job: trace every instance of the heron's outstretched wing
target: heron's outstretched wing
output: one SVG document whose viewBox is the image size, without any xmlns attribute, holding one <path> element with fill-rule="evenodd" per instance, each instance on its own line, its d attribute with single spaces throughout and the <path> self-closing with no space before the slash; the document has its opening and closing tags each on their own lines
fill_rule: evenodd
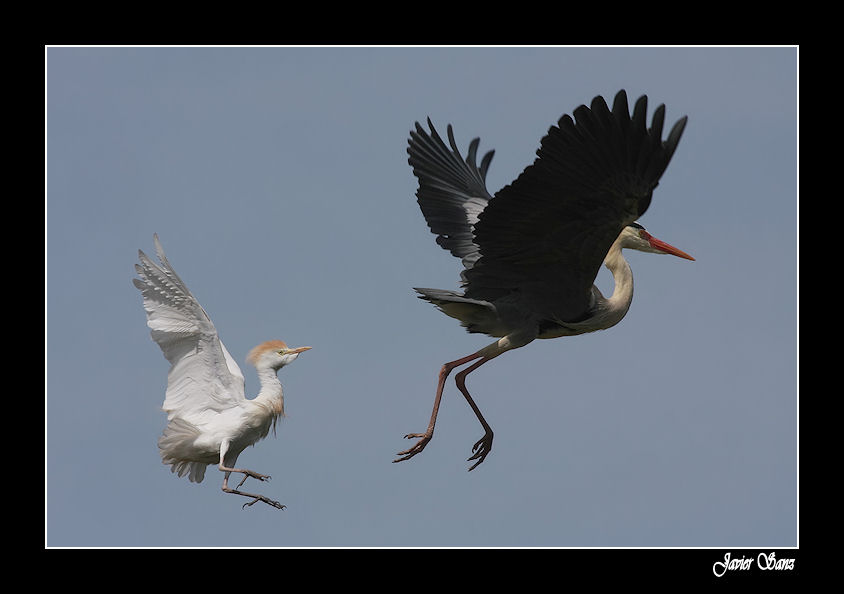
<svg viewBox="0 0 844 594">
<path fill-rule="evenodd" d="M 139 249 L 140 264 L 134 265 L 140 278 L 134 278 L 133 283 L 141 291 L 151 335 L 171 365 L 163 408 L 168 414 L 168 419 L 181 418 L 198 425 L 211 415 L 231 408 L 245 399 L 244 378 L 239 367 L 220 341 L 216 328 L 204 310 L 168 262 L 158 238 L 154 235 L 155 248 L 161 265 L 156 264 Z"/>
<path fill-rule="evenodd" d="M 478 257 L 478 247 L 473 240 L 473 227 L 491 196 L 486 188 L 485 175 L 495 151 L 486 152 L 479 167 L 476 163 L 476 156 L 480 138 L 475 138 L 470 144 L 465 161 L 456 146 L 451 125 L 446 129 L 451 150 L 446 146 L 428 118 L 429 134 L 417 121 L 408 141 L 409 162 L 418 181 L 417 201 L 432 232 L 437 234 L 437 243 L 457 257 L 461 258 L 465 267 L 470 268 Z"/>
<path fill-rule="evenodd" d="M 648 208 L 653 191 L 676 149 L 687 120 L 684 116 L 673 127 L 666 140 L 661 140 L 666 107 L 662 104 L 655 110 L 650 129 L 646 127 L 647 96 L 639 97 L 630 116 L 626 93 L 622 90 L 616 95 L 611 112 L 602 96 L 594 97 L 590 107 L 583 105 L 574 110 L 574 120 L 565 114 L 541 141 L 537 159 L 513 182 L 496 193 L 480 216 L 475 228 L 474 242 L 479 246 L 481 257 L 472 269 L 466 271 L 466 296 L 473 299 L 494 300 L 515 291 L 520 292 L 520 302 L 553 319 L 573 321 L 584 315 L 589 305 L 592 284 L 611 245 L 625 226 L 640 217 Z"/>
</svg>

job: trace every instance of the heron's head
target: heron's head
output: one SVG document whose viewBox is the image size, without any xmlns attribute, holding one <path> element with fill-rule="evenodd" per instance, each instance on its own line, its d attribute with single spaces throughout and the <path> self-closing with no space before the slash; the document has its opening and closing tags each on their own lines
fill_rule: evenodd
<svg viewBox="0 0 844 594">
<path fill-rule="evenodd" d="M 293 348 L 288 347 L 283 341 L 277 340 L 272 340 L 263 343 L 253 348 L 247 356 L 247 361 L 257 368 L 270 368 L 277 370 L 295 360 L 300 353 L 313 348 L 308 346 Z"/>
<path fill-rule="evenodd" d="M 620 247 L 652 253 L 669 254 L 689 260 L 694 260 L 694 258 L 679 249 L 656 238 L 649 234 L 639 223 L 631 223 L 624 228 L 619 236 Z"/>
</svg>

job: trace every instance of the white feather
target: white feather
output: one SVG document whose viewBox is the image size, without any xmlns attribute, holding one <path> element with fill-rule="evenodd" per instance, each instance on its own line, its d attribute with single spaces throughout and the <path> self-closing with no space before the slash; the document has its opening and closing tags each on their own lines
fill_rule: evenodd
<svg viewBox="0 0 844 594">
<path fill-rule="evenodd" d="M 163 408 L 168 414 L 168 423 L 158 443 L 163 463 L 171 466 L 171 471 L 194 482 L 202 482 L 208 464 L 217 464 L 224 476 L 222 489 L 226 492 L 254 498 L 247 506 L 259 500 L 282 510 L 282 505 L 261 495 L 247 493 L 228 487 L 229 474 L 236 472 L 264 481 L 269 476 L 234 467 L 240 452 L 264 438 L 284 412 L 283 391 L 276 372 L 310 347 L 289 348 L 280 340 L 267 341 L 252 349 L 248 360 L 256 366 L 262 389 L 253 400 L 246 399 L 244 377 L 238 365 L 222 343 L 210 318 L 168 262 L 158 238 L 153 236 L 160 266 L 139 250 L 138 277 L 132 281 L 141 292 L 151 335 L 171 364 Z"/>
<path fill-rule="evenodd" d="M 213 324 L 205 311 L 180 278 L 170 266 L 156 235 L 155 246 L 161 265 L 156 265 L 139 249 L 140 265 L 135 265 L 140 279 L 133 279 L 135 286 L 141 290 L 152 338 L 158 344 L 171 366 L 163 409 L 167 412 L 169 421 L 177 417 L 198 425 L 208 419 L 208 411 L 221 412 L 237 406 L 245 400 L 245 384 L 242 372 L 221 341 Z"/>
</svg>

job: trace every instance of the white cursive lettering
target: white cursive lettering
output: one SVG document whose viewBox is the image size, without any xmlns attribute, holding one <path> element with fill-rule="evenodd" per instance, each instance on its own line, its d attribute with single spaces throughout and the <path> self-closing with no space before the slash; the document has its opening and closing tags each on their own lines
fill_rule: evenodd
<svg viewBox="0 0 844 594">
<path fill-rule="evenodd" d="M 753 565 L 753 557 L 731 558 L 731 553 L 727 552 L 724 556 L 724 560 L 713 563 L 712 571 L 716 577 L 722 577 L 729 571 L 746 571 L 752 569 Z M 761 552 L 756 558 L 756 564 L 757 568 L 763 571 L 794 570 L 795 559 L 789 558 L 777 559 L 775 551 L 768 554 Z"/>
<path fill-rule="evenodd" d="M 713 572 L 717 577 L 721 577 L 729 570 L 746 570 L 750 569 L 752 562 L 752 558 L 731 559 L 731 552 L 726 552 L 723 562 L 715 562 L 713 565 Z"/>
<path fill-rule="evenodd" d="M 794 559 L 775 559 L 775 552 L 771 552 L 767 557 L 764 553 L 760 553 L 757 558 L 757 564 L 760 569 L 765 570 L 794 570 Z"/>
</svg>

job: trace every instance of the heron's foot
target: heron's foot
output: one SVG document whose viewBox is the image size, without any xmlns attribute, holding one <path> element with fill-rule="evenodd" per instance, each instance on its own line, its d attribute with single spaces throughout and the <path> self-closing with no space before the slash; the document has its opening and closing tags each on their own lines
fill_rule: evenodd
<svg viewBox="0 0 844 594">
<path fill-rule="evenodd" d="M 432 438 L 434 432 L 430 432 L 422 433 L 416 433 L 408 434 L 404 436 L 407 439 L 419 438 L 419 440 L 410 448 L 406 450 L 398 452 L 398 455 L 403 457 L 393 460 L 394 463 L 410 459 L 417 454 L 421 452 Z"/>
<path fill-rule="evenodd" d="M 242 506 L 242 510 L 246 508 L 244 507 L 250 506 L 257 502 L 257 501 L 261 501 L 271 506 L 282 510 L 286 508 L 286 506 L 276 501 L 270 499 L 264 496 L 258 495 L 248 495 L 256 498 L 251 501 L 246 503 Z"/>
<path fill-rule="evenodd" d="M 240 487 L 249 477 L 254 478 L 262 482 L 272 479 L 270 475 L 265 475 L 249 470 L 243 469 L 245 470 L 237 470 L 243 473 L 243 478 L 237 486 L 236 489 Z"/>
<path fill-rule="evenodd" d="M 477 467 L 482 462 L 492 449 L 493 433 L 491 430 L 487 430 L 482 438 L 475 443 L 472 449 L 474 453 L 467 461 L 476 460 L 478 461 L 468 469 L 470 471 Z"/>
</svg>

